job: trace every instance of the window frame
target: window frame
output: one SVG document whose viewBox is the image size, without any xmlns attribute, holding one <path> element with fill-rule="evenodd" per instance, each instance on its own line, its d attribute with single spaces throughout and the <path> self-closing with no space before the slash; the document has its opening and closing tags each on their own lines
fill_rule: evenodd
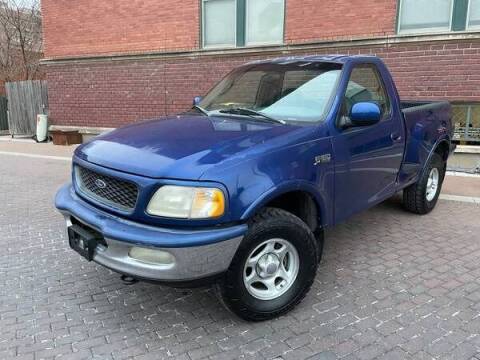
<svg viewBox="0 0 480 360">
<path fill-rule="evenodd" d="M 448 29 L 433 28 L 429 28 L 410 30 L 401 30 L 401 18 L 404 0 L 398 0 L 397 3 L 396 26 L 396 35 L 403 35 L 407 36 L 412 35 L 446 34 L 461 32 L 476 32 L 480 31 L 480 25 L 473 26 L 469 26 L 468 23 L 472 1 L 473 0 L 452 0 L 452 8 L 450 12 L 450 20 Z"/>
<path fill-rule="evenodd" d="M 204 4 L 208 2 L 215 1 L 217 0 L 201 0 L 200 5 L 201 9 L 201 40 L 202 48 L 206 49 L 229 48 L 233 48 L 237 47 L 237 32 L 238 24 L 237 26 L 238 16 L 238 0 L 232 0 L 235 4 L 234 9 L 235 7 L 235 24 L 234 28 L 235 36 L 235 44 L 225 44 L 205 45 L 205 33 L 206 35 L 205 27 L 206 23 L 205 18 L 205 8 Z"/>
<path fill-rule="evenodd" d="M 283 9 L 281 22 L 282 28 L 282 37 L 281 41 L 275 42 L 255 42 L 247 43 L 246 35 L 247 21 L 247 7 L 248 0 L 233 0 L 235 3 L 235 44 L 227 44 L 205 45 L 205 37 L 206 33 L 205 28 L 206 23 L 205 18 L 205 8 L 204 4 L 209 1 L 216 1 L 214 0 L 200 0 L 199 4 L 201 16 L 200 17 L 200 43 L 202 49 L 230 49 L 251 47 L 266 46 L 272 45 L 273 46 L 281 45 L 285 44 L 286 5 L 287 0 L 282 0 L 283 4 Z"/>
</svg>

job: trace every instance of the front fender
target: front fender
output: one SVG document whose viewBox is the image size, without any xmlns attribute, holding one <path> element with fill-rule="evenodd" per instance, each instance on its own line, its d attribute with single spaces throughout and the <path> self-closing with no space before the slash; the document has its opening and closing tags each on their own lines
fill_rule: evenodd
<svg viewBox="0 0 480 360">
<path fill-rule="evenodd" d="M 251 148 L 249 153 L 241 158 L 232 159 L 221 166 L 211 169 L 203 175 L 202 179 L 221 182 L 228 190 L 230 200 L 231 220 L 243 222 L 251 217 L 263 206 L 278 196 L 293 191 L 304 191 L 311 195 L 316 202 L 321 214 L 321 225 L 332 224 L 333 205 L 334 171 L 333 161 L 316 162 L 316 157 L 320 155 L 332 155 L 331 139 L 325 135 L 328 129 L 324 126 L 316 127 L 307 126 L 295 133 L 291 133 L 286 137 L 277 138 Z"/>
<path fill-rule="evenodd" d="M 324 191 L 319 190 L 317 185 L 307 181 L 297 180 L 283 182 L 265 192 L 247 208 L 241 217 L 242 220 L 246 220 L 252 217 L 261 209 L 273 200 L 287 193 L 295 191 L 301 191 L 309 194 L 314 200 L 319 210 L 319 223 L 323 226 L 332 223 L 332 213 L 333 215 L 332 207 L 328 208 L 328 194 Z"/>
</svg>

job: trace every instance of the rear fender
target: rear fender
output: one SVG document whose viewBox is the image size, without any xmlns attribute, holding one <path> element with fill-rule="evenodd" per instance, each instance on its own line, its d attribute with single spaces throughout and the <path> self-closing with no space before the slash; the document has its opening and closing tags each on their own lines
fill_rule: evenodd
<svg viewBox="0 0 480 360">
<path fill-rule="evenodd" d="M 401 189 L 414 183 L 418 180 L 432 156 L 440 144 L 445 141 L 450 142 L 453 131 L 450 118 L 450 103 L 444 102 L 425 105 L 416 107 L 411 110 L 404 111 L 404 116 L 406 131 L 406 146 L 403 164 L 400 170 L 398 180 L 399 184 L 398 189 Z"/>
<path fill-rule="evenodd" d="M 439 147 L 442 143 L 446 143 L 449 149 L 450 149 L 450 143 L 451 143 L 449 138 L 447 134 L 444 136 L 440 137 L 432 148 L 423 166 L 421 173 L 419 175 L 419 179 L 421 176 L 426 170 L 430 162 L 432 157 L 436 152 Z"/>
</svg>

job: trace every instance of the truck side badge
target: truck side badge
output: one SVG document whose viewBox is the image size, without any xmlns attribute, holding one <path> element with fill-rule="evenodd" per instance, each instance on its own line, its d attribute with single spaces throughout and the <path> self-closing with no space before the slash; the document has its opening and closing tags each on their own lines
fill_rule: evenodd
<svg viewBox="0 0 480 360">
<path fill-rule="evenodd" d="M 323 163 L 329 163 L 331 160 L 331 154 L 325 154 L 316 156 L 315 157 L 314 165 L 317 165 Z"/>
</svg>

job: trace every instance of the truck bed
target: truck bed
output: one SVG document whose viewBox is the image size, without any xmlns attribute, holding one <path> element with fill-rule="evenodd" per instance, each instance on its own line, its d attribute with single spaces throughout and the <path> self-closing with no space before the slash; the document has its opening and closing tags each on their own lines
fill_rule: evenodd
<svg viewBox="0 0 480 360">
<path fill-rule="evenodd" d="M 400 104 L 401 109 L 404 116 L 407 131 L 411 131 L 416 124 L 423 123 L 426 125 L 434 122 L 438 125 L 443 124 L 447 125 L 450 133 L 451 129 L 451 104 L 446 101 L 402 101 Z"/>
<path fill-rule="evenodd" d="M 411 100 L 413 101 L 401 101 L 400 105 L 401 109 L 404 113 L 419 110 L 434 110 L 443 107 L 442 105 L 446 105 L 450 106 L 450 104 L 446 101 L 417 101 Z"/>
<path fill-rule="evenodd" d="M 427 149 L 432 148 L 441 131 L 447 134 L 450 140 L 453 136 L 453 131 L 451 117 L 451 104 L 446 101 L 402 101 L 400 104 L 405 121 L 406 141 L 406 153 L 403 170 L 406 175 L 407 182 L 416 181 L 416 176 L 420 171 L 423 163 L 425 163 L 428 152 L 420 152 L 418 148 Z"/>
</svg>

